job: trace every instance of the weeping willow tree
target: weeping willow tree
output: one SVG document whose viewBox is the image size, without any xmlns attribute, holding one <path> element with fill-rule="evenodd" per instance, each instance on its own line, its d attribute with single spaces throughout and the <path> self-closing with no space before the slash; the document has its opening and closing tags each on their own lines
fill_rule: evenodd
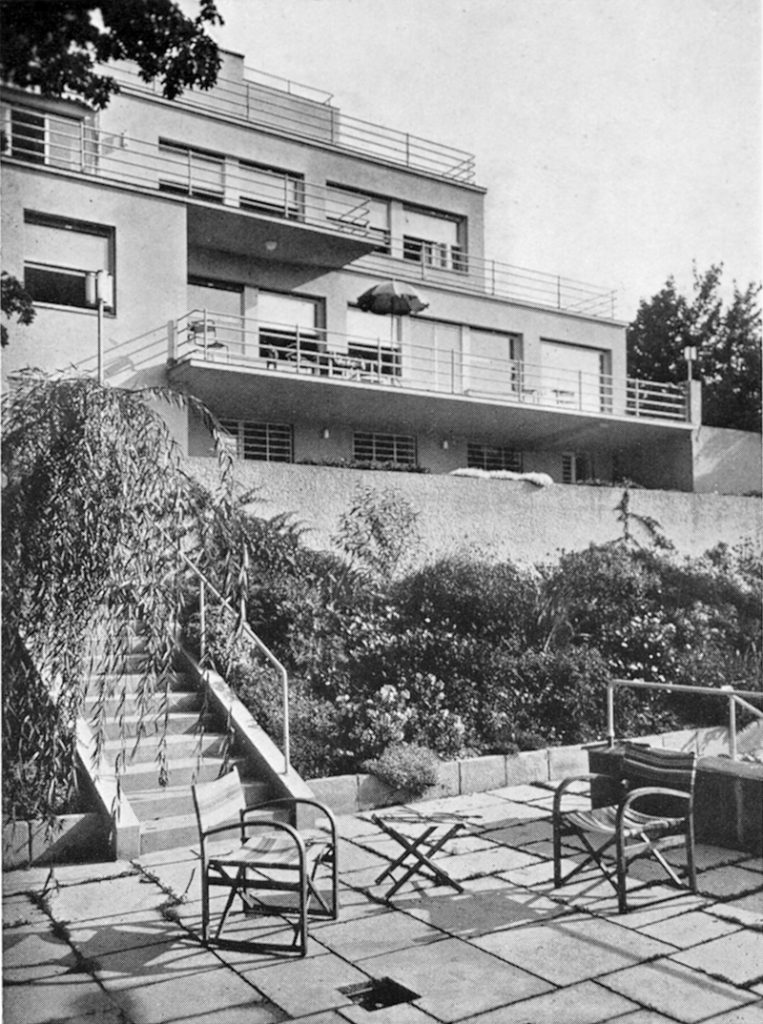
<svg viewBox="0 0 763 1024">
<path fill-rule="evenodd" d="M 127 689 L 118 671 L 131 623 L 139 623 L 146 657 L 137 691 L 138 739 L 148 731 L 159 733 L 159 779 L 167 770 L 162 747 L 178 615 L 193 597 L 194 585 L 178 553 L 182 549 L 212 575 L 218 588 L 235 596 L 246 586 L 246 533 L 236 515 L 231 485 L 231 465 L 213 419 L 200 402 L 161 388 L 138 392 L 106 387 L 81 376 L 53 378 L 32 370 L 18 374 L 3 402 L 3 624 L 3 790 L 6 814 L 49 817 L 62 809 L 74 781 L 75 723 L 84 701 L 95 657 L 102 671 L 94 678 L 95 700 L 91 718 L 97 757 L 104 745 L 107 699 L 117 697 L 117 718 L 124 724 Z M 200 487 L 187 473 L 183 455 L 156 406 L 160 400 L 191 408 L 206 422 L 217 442 L 219 477 L 213 493 Z M 206 537 L 214 535 L 215 565 L 205 559 Z M 124 738 L 117 762 L 124 761 L 128 741 Z"/>
</svg>

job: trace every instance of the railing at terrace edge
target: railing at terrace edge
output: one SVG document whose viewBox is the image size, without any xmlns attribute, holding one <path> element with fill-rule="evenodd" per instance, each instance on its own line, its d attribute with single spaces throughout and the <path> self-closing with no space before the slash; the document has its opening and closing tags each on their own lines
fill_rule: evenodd
<svg viewBox="0 0 763 1024">
<path fill-rule="evenodd" d="M 390 336 L 364 337 L 297 325 L 268 322 L 197 308 L 171 324 L 168 351 L 171 362 L 192 359 L 272 373 L 306 375 L 324 379 L 329 383 L 350 383 L 464 397 L 501 403 L 543 407 L 574 412 L 687 422 L 686 389 L 679 385 L 614 378 L 611 374 L 546 366 L 508 357 L 468 354 L 468 343 L 460 337 L 465 330 L 450 326 L 447 351 L 437 347 L 439 326 L 419 317 L 402 319 L 403 341 L 394 345 Z M 416 343 L 414 332 L 433 332 L 428 344 Z M 379 331 L 391 329 L 390 318 L 379 318 Z"/>
<path fill-rule="evenodd" d="M 624 687 L 655 690 L 674 693 L 678 692 L 693 693 L 724 698 L 728 701 L 729 739 L 729 750 L 731 759 L 736 760 L 737 754 L 736 713 L 737 705 L 763 720 L 763 711 L 751 705 L 746 698 L 763 700 L 763 692 L 743 690 L 727 685 L 719 689 L 681 684 L 658 683 L 641 680 L 614 679 L 607 683 L 607 741 L 610 748 L 614 747 L 615 739 L 614 716 L 614 691 L 616 687 Z"/>
<path fill-rule="evenodd" d="M 327 94 L 314 90 L 321 98 L 313 99 L 304 85 L 292 90 L 255 81 L 252 77 L 261 75 L 275 83 L 280 79 L 246 68 L 249 79 L 237 80 L 221 77 L 213 89 L 206 91 L 189 89 L 172 102 L 178 105 L 276 130 L 281 133 L 360 153 L 423 172 L 469 184 L 475 180 L 474 156 L 468 152 L 412 134 L 343 114 L 326 99 Z M 117 65 L 110 68 L 116 79 L 134 93 L 161 97 L 158 83 L 145 83 L 130 66 Z"/>
<path fill-rule="evenodd" d="M 283 665 L 251 628 L 245 620 L 241 618 L 241 629 L 246 636 L 277 671 L 281 679 L 283 716 L 283 740 L 284 774 L 288 775 L 290 771 L 289 691 L 288 673 Z M 201 662 L 203 666 L 206 650 L 206 629 L 207 593 L 211 594 L 230 615 L 237 617 L 237 613 L 230 603 L 214 586 L 205 575 L 179 547 L 178 552 L 182 561 L 193 573 L 199 582 L 200 646 Z"/>
</svg>

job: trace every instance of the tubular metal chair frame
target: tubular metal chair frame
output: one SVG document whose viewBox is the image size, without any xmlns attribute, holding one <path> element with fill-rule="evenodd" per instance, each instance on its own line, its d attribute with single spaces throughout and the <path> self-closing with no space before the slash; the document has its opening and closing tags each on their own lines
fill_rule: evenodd
<svg viewBox="0 0 763 1024">
<path fill-rule="evenodd" d="M 331 811 L 318 801 L 305 798 L 278 798 L 247 807 L 237 768 L 227 775 L 215 781 L 193 785 L 192 792 L 198 825 L 201 863 L 202 939 L 203 944 L 256 952 L 291 953 L 306 956 L 309 918 L 338 919 L 338 879 L 336 822 Z M 289 921 L 294 932 L 292 944 L 221 938 L 222 930 L 237 895 L 241 900 L 245 913 L 260 916 L 277 916 Z M 329 831 L 325 838 L 305 839 L 295 827 L 285 822 L 261 819 L 262 812 L 284 808 L 294 811 L 300 806 L 312 807 L 328 820 Z M 210 937 L 210 891 L 216 887 L 228 889 L 228 896 L 214 935 Z M 205 828 L 207 800 L 219 790 L 222 802 L 211 815 L 213 822 L 226 815 L 239 818 Z M 241 846 L 219 854 L 209 848 L 209 842 L 237 832 Z M 330 866 L 330 895 L 327 899 L 317 888 L 317 874 L 322 866 Z M 267 903 L 258 898 L 257 893 L 287 893 L 285 902 Z"/>
<path fill-rule="evenodd" d="M 593 862 L 617 892 L 619 913 L 627 913 L 627 872 L 632 861 L 652 855 L 675 884 L 683 888 L 680 878 L 661 852 L 667 841 L 683 834 L 686 852 L 688 887 L 693 894 L 697 892 L 693 816 L 696 755 L 658 749 L 626 746 L 620 785 L 624 791 L 617 803 L 584 811 L 563 811 L 562 801 L 570 786 L 577 782 L 600 779 L 616 787 L 618 781 L 602 773 L 587 773 L 567 778 L 556 789 L 553 806 L 554 888 L 560 888 Z M 576 836 L 583 844 L 588 856 L 564 876 L 561 868 L 563 836 Z M 647 797 L 669 798 L 686 804 L 684 814 L 639 811 L 632 805 Z M 639 777 L 658 782 L 661 773 L 670 778 L 671 773 L 686 776 L 686 788 L 657 785 L 638 785 Z M 603 858 L 613 846 L 615 855 L 614 870 Z M 599 838 L 601 845 L 594 845 L 593 835 Z"/>
</svg>

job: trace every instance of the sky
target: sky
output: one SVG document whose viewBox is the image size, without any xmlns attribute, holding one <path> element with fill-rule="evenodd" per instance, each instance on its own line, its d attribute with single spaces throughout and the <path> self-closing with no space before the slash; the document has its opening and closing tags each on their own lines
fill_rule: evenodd
<svg viewBox="0 0 763 1024">
<path fill-rule="evenodd" d="M 245 55 L 246 65 L 331 92 L 344 113 L 470 151 L 476 156 L 477 183 L 486 187 L 486 257 L 617 290 L 616 318 L 631 321 L 641 299 L 649 299 L 672 274 L 683 292 L 691 290 L 693 262 L 700 271 L 722 261 L 727 300 L 734 280 L 742 287 L 761 278 L 761 0 L 216 0 L 226 26 L 212 32 L 220 45 Z"/>
</svg>

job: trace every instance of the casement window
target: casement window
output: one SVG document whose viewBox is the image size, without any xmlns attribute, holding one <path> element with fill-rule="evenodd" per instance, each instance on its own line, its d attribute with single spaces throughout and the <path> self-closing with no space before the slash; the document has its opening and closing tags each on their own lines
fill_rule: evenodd
<svg viewBox="0 0 763 1024">
<path fill-rule="evenodd" d="M 466 270 L 466 260 L 463 248 L 463 238 L 464 228 L 462 219 L 437 212 L 404 207 L 403 258 L 438 268 L 462 271 Z"/>
<path fill-rule="evenodd" d="M 254 307 L 247 308 L 247 317 L 255 316 L 258 322 L 260 355 L 270 362 L 286 359 L 293 360 L 307 354 L 317 353 L 321 347 L 323 332 L 321 325 L 323 318 L 323 300 L 288 294 L 272 292 L 260 289 L 257 293 Z"/>
<path fill-rule="evenodd" d="M 591 459 L 587 454 L 574 452 L 569 452 L 562 455 L 562 482 L 566 484 L 579 483 L 589 481 L 593 478 Z"/>
<path fill-rule="evenodd" d="M 243 160 L 239 163 L 238 182 L 240 207 L 244 209 L 258 210 L 291 219 L 302 219 L 304 215 L 304 176 Z"/>
<path fill-rule="evenodd" d="M 86 128 L 83 121 L 76 119 L 25 108 L 11 108 L 6 123 L 6 131 L 8 135 L 8 149 L 11 156 L 31 163 L 41 164 L 68 169 L 80 169 L 93 155 L 93 140 L 85 137 Z"/>
<path fill-rule="evenodd" d="M 218 202 L 222 202 L 224 195 L 225 159 L 222 155 L 159 139 L 159 188 L 165 191 Z"/>
<path fill-rule="evenodd" d="M 387 433 L 355 432 L 353 436 L 353 458 L 358 461 L 390 462 L 411 465 L 416 465 L 416 439 L 412 436 Z"/>
<path fill-rule="evenodd" d="M 327 218 L 331 220 L 365 225 L 371 238 L 377 242 L 377 251 L 390 252 L 390 205 L 388 200 L 336 185 L 329 185 L 327 192 Z"/>
<path fill-rule="evenodd" d="M 25 286 L 35 302 L 87 308 L 86 293 L 86 274 L 103 270 L 114 276 L 115 231 L 112 227 L 52 216 L 31 211 L 24 211 L 24 276 Z M 105 309 L 114 312 L 114 302 Z"/>
<path fill-rule="evenodd" d="M 247 421 L 223 419 L 219 422 L 228 437 L 231 454 L 236 458 L 248 460 L 284 462 L 293 463 L 293 433 L 292 426 L 288 424 L 260 423 Z"/>
<path fill-rule="evenodd" d="M 484 444 L 472 442 L 468 442 L 467 449 L 467 467 L 493 471 L 498 470 L 508 470 L 514 472 L 523 472 L 523 457 L 521 452 L 511 448 Z"/>
</svg>

